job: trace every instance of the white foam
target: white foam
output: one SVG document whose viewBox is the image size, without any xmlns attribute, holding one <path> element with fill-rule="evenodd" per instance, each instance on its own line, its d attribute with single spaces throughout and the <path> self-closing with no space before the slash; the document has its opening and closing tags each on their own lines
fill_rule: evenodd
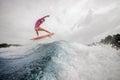
<svg viewBox="0 0 120 80">
<path fill-rule="evenodd" d="M 92 46 L 88 46 L 76 43 L 71 43 L 71 48 L 67 48 L 66 46 L 63 46 L 63 48 L 66 52 L 67 53 L 62 53 L 58 54 L 57 58 L 53 58 L 53 61 L 55 61 L 57 65 L 61 67 L 59 71 L 59 79 L 62 80 L 119 80 L 120 78 L 120 55 L 119 57 L 120 50 L 118 50 L 118 51 L 110 47 L 112 46 L 108 45 L 102 45 Z"/>
</svg>

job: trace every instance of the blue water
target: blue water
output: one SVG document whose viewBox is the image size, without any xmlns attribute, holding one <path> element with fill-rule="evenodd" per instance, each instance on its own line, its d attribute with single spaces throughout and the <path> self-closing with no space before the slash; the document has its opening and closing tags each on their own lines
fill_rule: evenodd
<svg viewBox="0 0 120 80">
<path fill-rule="evenodd" d="M 58 80 L 58 73 L 60 68 L 59 67 L 53 60 L 52 58 L 57 57 L 58 57 L 58 54 L 65 55 L 67 53 L 62 47 L 62 45 L 66 46 L 66 45 L 68 46 L 66 42 L 62 41 L 58 42 L 56 42 L 45 44 L 38 44 L 36 45 L 32 48 L 26 51 L 25 53 L 29 53 L 30 54 L 23 56 L 25 57 L 9 58 L 11 59 L 0 58 L 0 80 L 50 80 L 48 79 L 54 80 Z"/>
<path fill-rule="evenodd" d="M 120 66 L 120 57 L 118 54 L 119 52 L 113 49 L 109 47 L 105 48 L 107 47 L 96 46 L 92 47 L 83 45 L 79 46 L 75 44 L 73 46 L 69 43 L 65 41 L 58 41 L 56 42 L 49 43 L 43 44 L 37 44 L 33 46 L 24 52 L 23 54 L 26 54 L 27 52 L 27 55 L 21 56 L 14 58 L 9 58 L 1 57 L 0 60 L 0 80 L 120 80 Z"/>
<path fill-rule="evenodd" d="M 47 79 L 51 78 L 53 80 L 57 80 L 57 72 L 58 72 L 56 68 L 59 68 L 55 64 L 52 59 L 53 56 L 57 56 L 58 52 L 59 53 L 58 51 L 62 49 L 59 44 L 61 43 L 58 42 L 54 42 L 56 43 L 43 44 L 39 44 L 32 48 L 33 49 L 28 50 L 29 53 L 30 51 L 29 55 L 24 56 L 24 57 L 8 59 L 0 58 L 0 80 L 40 80 L 44 79 L 44 77 Z"/>
</svg>

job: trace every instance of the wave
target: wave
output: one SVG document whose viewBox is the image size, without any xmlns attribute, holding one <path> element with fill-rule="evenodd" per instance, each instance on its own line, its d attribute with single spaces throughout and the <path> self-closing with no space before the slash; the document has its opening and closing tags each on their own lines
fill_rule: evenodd
<svg viewBox="0 0 120 80">
<path fill-rule="evenodd" d="M 44 44 L 38 44 L 34 46 L 33 46 L 24 52 L 23 54 L 27 54 L 26 55 L 15 58 L 10 58 L 8 59 L 0 57 L 0 80 L 119 80 L 120 70 L 119 65 L 120 67 L 120 60 L 119 51 L 115 50 L 108 46 L 88 46 L 76 43 L 71 43 L 64 41 L 58 41 L 56 42 Z"/>
<path fill-rule="evenodd" d="M 37 80 L 45 78 L 47 78 L 47 76 L 49 80 L 49 76 L 51 78 L 56 78 L 55 75 L 57 75 L 57 71 L 55 71 L 57 67 L 55 65 L 54 61 L 52 60 L 53 56 L 57 55 L 61 49 L 62 49 L 60 45 L 62 43 L 60 42 L 53 42 L 55 43 L 43 44 L 39 44 L 37 45 L 33 48 L 27 51 L 27 52 L 31 52 L 29 54 L 23 57 L 17 58 L 6 59 L 4 58 L 0 58 L 0 80 L 27 80 L 25 79 L 30 80 Z"/>
</svg>

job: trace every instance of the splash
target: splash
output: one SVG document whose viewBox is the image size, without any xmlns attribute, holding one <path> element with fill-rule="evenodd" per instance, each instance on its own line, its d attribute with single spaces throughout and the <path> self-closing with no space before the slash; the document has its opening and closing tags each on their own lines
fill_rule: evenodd
<svg viewBox="0 0 120 80">
<path fill-rule="evenodd" d="M 108 45 L 102 45 L 92 46 L 88 46 L 76 43 L 71 43 L 64 41 L 58 41 L 56 42 L 44 44 L 39 44 L 35 45 L 24 52 L 24 54 L 27 54 L 23 57 L 11 58 L 7 59 L 4 57 L 3 59 L 1 56 L 0 61 L 0 79 L 3 80 L 119 80 L 120 78 L 120 66 L 120 51 L 112 48 Z"/>
</svg>

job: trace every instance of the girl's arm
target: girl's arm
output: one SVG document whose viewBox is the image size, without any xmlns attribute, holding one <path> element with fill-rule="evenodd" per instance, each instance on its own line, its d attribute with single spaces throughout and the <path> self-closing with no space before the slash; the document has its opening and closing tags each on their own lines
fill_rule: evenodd
<svg viewBox="0 0 120 80">
<path fill-rule="evenodd" d="M 47 15 L 42 18 L 40 19 L 43 19 L 50 16 L 51 15 Z"/>
</svg>

